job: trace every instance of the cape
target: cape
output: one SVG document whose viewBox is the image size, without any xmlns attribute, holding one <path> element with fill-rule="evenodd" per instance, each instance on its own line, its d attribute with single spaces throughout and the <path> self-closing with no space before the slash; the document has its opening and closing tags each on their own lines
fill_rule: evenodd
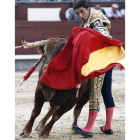
<svg viewBox="0 0 140 140">
<path fill-rule="evenodd" d="M 44 84 L 55 89 L 65 90 L 67 89 L 76 87 L 78 84 L 82 83 L 84 79 L 88 79 L 96 77 L 104 73 L 105 73 L 117 65 L 120 69 L 124 68 L 124 63 L 125 53 L 122 45 L 125 44 L 118 40 L 109 38 L 92 29 L 88 28 L 80 27 L 76 27 L 72 29 L 72 33 L 70 37 L 62 50 L 48 65 L 46 69 L 43 74 L 39 80 Z"/>
</svg>

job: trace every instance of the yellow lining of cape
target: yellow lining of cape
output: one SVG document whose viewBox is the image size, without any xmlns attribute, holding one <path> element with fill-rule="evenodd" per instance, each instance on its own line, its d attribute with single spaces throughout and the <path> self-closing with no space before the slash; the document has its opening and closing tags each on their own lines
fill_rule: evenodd
<svg viewBox="0 0 140 140">
<path fill-rule="evenodd" d="M 92 72 L 96 70 L 99 70 L 104 68 L 108 66 L 109 64 L 114 63 L 119 63 L 123 65 L 124 68 L 125 66 L 125 52 L 122 46 L 118 47 L 119 46 L 108 46 L 110 47 L 106 47 L 102 49 L 92 52 L 89 57 L 89 61 L 84 65 L 83 66 L 81 70 L 81 74 L 85 76 L 89 75 Z"/>
</svg>

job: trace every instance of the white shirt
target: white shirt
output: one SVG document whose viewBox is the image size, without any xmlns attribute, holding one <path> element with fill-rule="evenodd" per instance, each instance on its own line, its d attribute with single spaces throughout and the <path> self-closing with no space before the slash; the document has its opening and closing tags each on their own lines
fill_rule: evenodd
<svg viewBox="0 0 140 140">
<path fill-rule="evenodd" d="M 107 17 L 110 18 L 113 16 L 116 16 L 121 17 L 121 12 L 120 14 L 119 9 L 118 11 L 117 9 L 115 14 L 112 9 L 107 13 Z"/>
<path fill-rule="evenodd" d="M 125 15 L 125 9 L 121 9 L 120 11 L 121 15 Z"/>
</svg>

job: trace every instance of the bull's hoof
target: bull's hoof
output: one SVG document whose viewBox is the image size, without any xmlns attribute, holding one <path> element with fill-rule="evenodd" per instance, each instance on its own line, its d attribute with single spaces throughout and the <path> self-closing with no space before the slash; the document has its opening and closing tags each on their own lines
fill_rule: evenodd
<svg viewBox="0 0 140 140">
<path fill-rule="evenodd" d="M 38 131 L 40 131 L 44 128 L 39 125 L 37 125 L 37 127 L 33 130 Z"/>
<path fill-rule="evenodd" d="M 38 134 L 38 137 L 43 138 L 48 138 L 49 137 L 49 133 L 42 131 L 41 130 Z"/>
<path fill-rule="evenodd" d="M 39 131 L 38 137 L 43 138 L 48 138 L 49 136 L 50 135 L 40 132 Z"/>
<path fill-rule="evenodd" d="M 23 132 L 20 132 L 19 136 L 23 138 L 25 138 L 29 137 L 30 133 L 31 132 L 28 133 L 24 130 L 21 131 Z"/>
<path fill-rule="evenodd" d="M 48 138 L 49 136 L 44 134 L 43 136 L 38 136 L 41 138 Z"/>
</svg>

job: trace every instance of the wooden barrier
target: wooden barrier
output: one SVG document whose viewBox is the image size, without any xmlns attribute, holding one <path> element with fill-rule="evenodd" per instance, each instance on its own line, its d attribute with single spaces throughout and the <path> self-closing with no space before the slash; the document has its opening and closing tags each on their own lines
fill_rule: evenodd
<svg viewBox="0 0 140 140">
<path fill-rule="evenodd" d="M 21 44 L 21 36 L 23 32 L 25 39 L 27 42 L 31 42 L 48 39 L 48 38 L 59 37 L 63 35 L 66 37 L 68 37 L 71 35 L 72 31 L 73 28 L 76 27 L 80 26 L 81 22 L 79 21 L 70 21 L 52 22 L 35 22 L 19 21 L 15 21 L 15 44 L 16 46 L 20 46 Z M 112 20 L 111 22 L 111 26 L 110 33 L 113 37 L 114 38 L 120 40 L 120 41 L 125 42 L 125 21 L 123 20 Z M 21 54 L 38 54 L 38 53 L 35 47 L 34 49 L 16 49 L 15 52 L 16 55 Z"/>
</svg>

